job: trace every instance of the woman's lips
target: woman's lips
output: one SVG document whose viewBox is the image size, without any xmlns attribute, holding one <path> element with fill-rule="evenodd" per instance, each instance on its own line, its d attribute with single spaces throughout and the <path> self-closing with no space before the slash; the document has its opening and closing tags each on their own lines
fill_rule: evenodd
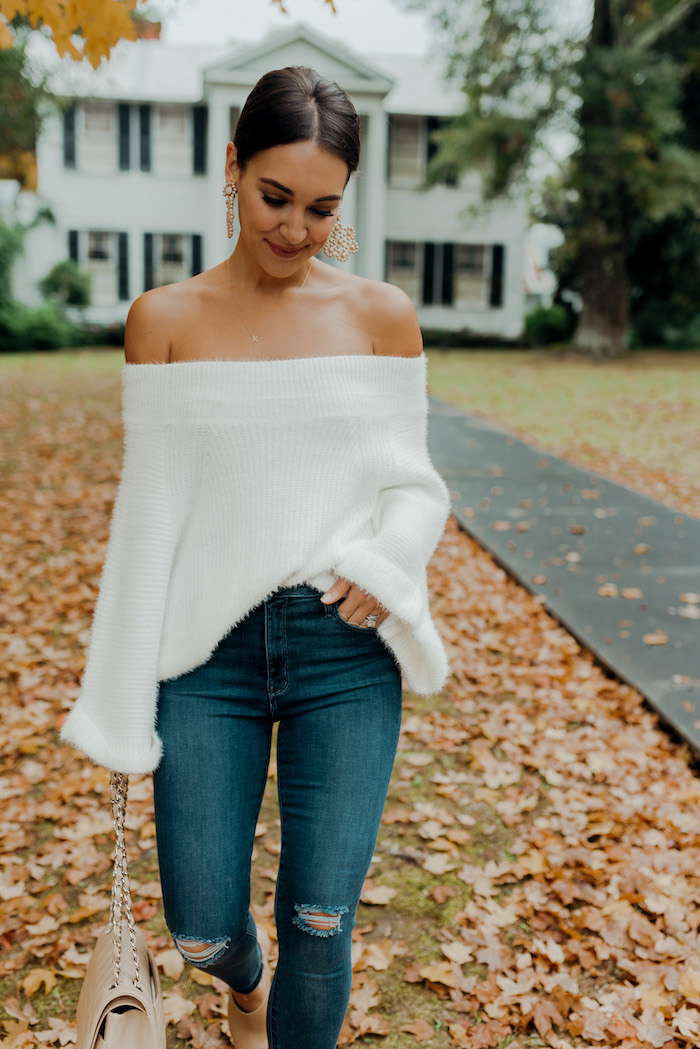
<svg viewBox="0 0 700 1049">
<path fill-rule="evenodd" d="M 286 249 L 271 242 L 267 241 L 267 242 L 273 253 L 279 257 L 286 258 L 292 258 L 299 254 L 302 250 L 302 248 L 292 249 Z"/>
</svg>

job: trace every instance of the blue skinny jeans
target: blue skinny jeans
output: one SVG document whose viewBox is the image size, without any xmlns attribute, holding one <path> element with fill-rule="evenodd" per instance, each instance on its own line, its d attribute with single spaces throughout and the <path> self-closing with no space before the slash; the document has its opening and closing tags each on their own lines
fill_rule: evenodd
<svg viewBox="0 0 700 1049">
<path fill-rule="evenodd" d="M 374 628 L 349 624 L 340 617 L 338 603 L 323 605 L 319 589 L 303 584 L 279 589 L 226 634 L 205 663 L 176 678 L 160 682 L 157 727 L 163 742 L 163 758 L 153 775 L 157 843 L 166 922 L 181 953 L 194 966 L 219 977 L 237 992 L 250 993 L 262 977 L 262 958 L 250 909 L 251 858 L 256 824 L 267 777 L 273 723 L 278 721 L 277 778 L 281 820 L 281 850 L 274 906 L 279 955 L 267 1008 L 269 1049 L 335 1049 L 352 990 L 351 935 L 362 886 L 373 855 L 397 746 L 401 719 L 401 677 L 399 665 Z"/>
</svg>

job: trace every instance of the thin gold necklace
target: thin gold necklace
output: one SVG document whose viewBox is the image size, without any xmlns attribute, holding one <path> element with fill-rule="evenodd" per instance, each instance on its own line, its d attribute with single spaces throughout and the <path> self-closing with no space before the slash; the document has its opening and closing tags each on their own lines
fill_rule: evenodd
<svg viewBox="0 0 700 1049">
<path fill-rule="evenodd" d="M 292 306 L 305 285 L 310 273 L 312 267 L 310 263 L 306 276 L 289 303 L 279 314 L 275 320 L 266 328 L 261 332 L 256 335 L 250 330 L 234 299 L 233 304 L 240 319 L 246 328 L 251 337 L 253 343 L 258 343 L 261 337 L 271 330 L 272 327 L 278 323 L 281 318 Z M 229 256 L 227 262 L 227 269 L 230 287 L 232 287 L 230 271 L 230 264 L 231 256 Z"/>
</svg>

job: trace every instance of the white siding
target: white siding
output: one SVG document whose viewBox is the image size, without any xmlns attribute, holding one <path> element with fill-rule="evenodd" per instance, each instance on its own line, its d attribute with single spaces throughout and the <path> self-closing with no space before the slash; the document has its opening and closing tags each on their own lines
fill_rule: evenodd
<svg viewBox="0 0 700 1049">
<path fill-rule="evenodd" d="M 144 234 L 163 234 L 201 235 L 202 269 L 210 268 L 230 254 L 236 240 L 227 240 L 223 196 L 225 150 L 230 134 L 230 107 L 241 107 L 261 72 L 289 64 L 308 64 L 339 81 L 349 92 L 363 120 L 363 149 L 360 172 L 347 186 L 342 221 L 355 227 L 361 251 L 341 268 L 375 279 L 386 279 L 386 244 L 391 241 L 415 243 L 420 268 L 409 283 L 423 325 L 516 337 L 523 329 L 523 240 L 528 221 L 525 199 L 502 201 L 476 216 L 468 209 L 479 202 L 479 176 L 473 172 L 462 177 L 457 187 L 439 185 L 425 192 L 406 175 L 388 181 L 389 126 L 392 112 L 404 120 L 418 120 L 417 166 L 423 170 L 427 153 L 426 119 L 455 113 L 455 91 L 443 91 L 441 78 L 418 61 L 403 60 L 369 69 L 366 63 L 307 29 L 295 29 L 286 36 L 247 54 L 231 52 L 224 62 L 222 48 L 185 50 L 156 40 L 120 45 L 115 62 L 97 71 L 80 70 L 79 87 L 64 92 L 77 97 L 76 169 L 64 168 L 62 119 L 48 115 L 38 145 L 39 199 L 52 208 L 58 222 L 55 228 L 40 227 L 27 235 L 26 252 L 16 271 L 15 293 L 26 302 L 37 301 L 35 284 L 55 262 L 68 256 L 68 230 L 79 229 L 82 254 L 89 230 L 128 234 L 129 301 L 95 304 L 86 315 L 100 321 L 124 319 L 130 303 L 145 289 Z M 485 245 L 487 260 L 494 245 L 504 245 L 503 305 L 493 308 L 484 283 L 482 301 L 459 306 L 423 305 L 422 262 L 425 244 Z M 206 174 L 193 175 L 193 104 L 208 106 Z M 118 103 L 130 98 L 130 171 L 118 170 Z M 83 95 L 104 98 L 112 122 L 86 135 Z M 140 171 L 139 104 L 151 104 L 151 171 Z M 186 272 L 187 261 L 179 267 L 160 271 L 168 277 Z M 411 99 L 420 96 L 420 106 L 411 111 Z M 149 73 L 139 83 L 140 66 Z"/>
</svg>

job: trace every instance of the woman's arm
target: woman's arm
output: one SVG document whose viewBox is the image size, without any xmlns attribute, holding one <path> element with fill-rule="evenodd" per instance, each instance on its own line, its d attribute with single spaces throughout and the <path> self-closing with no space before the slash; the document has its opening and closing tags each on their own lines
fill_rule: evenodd
<svg viewBox="0 0 700 1049">
<path fill-rule="evenodd" d="M 395 584 L 397 593 L 401 569 L 413 570 L 428 563 L 442 534 L 450 509 L 450 500 L 447 486 L 434 468 L 427 449 L 427 419 L 423 413 L 403 446 L 395 445 L 396 482 L 381 491 L 375 515 L 378 530 L 373 540 L 365 544 L 359 561 L 352 556 L 346 566 L 350 574 L 364 570 L 364 588 L 341 575 L 323 597 L 324 603 L 332 603 L 344 598 L 338 609 L 358 626 L 369 612 L 380 611 L 376 626 L 380 626 L 391 613 L 375 596 L 371 581 L 373 569 Z M 413 303 L 402 290 L 389 283 L 363 281 L 363 319 L 371 331 L 374 353 L 389 356 L 419 357 L 423 351 L 422 336 Z M 413 601 L 406 595 L 405 608 L 414 605 Z M 371 565 L 362 563 L 371 556 Z"/>
</svg>

